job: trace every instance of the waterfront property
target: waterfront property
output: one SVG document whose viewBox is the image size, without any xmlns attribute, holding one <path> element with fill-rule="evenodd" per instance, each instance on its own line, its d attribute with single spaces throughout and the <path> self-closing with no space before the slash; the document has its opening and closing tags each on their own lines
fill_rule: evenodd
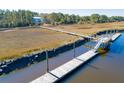
<svg viewBox="0 0 124 93">
<path fill-rule="evenodd" d="M 46 50 L 47 49 L 48 50 L 48 49 L 52 49 L 50 52 L 50 55 L 52 50 L 54 50 L 55 48 L 59 46 L 62 46 L 62 45 L 68 45 L 69 43 L 73 43 L 75 40 L 79 40 L 79 36 L 87 38 L 87 37 L 91 37 L 92 38 L 92 36 L 88 36 L 87 35 L 85 36 L 85 35 L 77 34 L 77 33 L 74 33 L 73 32 L 71 33 L 71 32 L 65 31 L 63 32 L 63 30 L 57 30 L 57 32 L 52 32 L 53 27 L 52 29 L 47 29 L 47 28 L 41 29 L 39 26 L 37 29 L 36 27 L 30 27 L 29 28 L 27 27 L 27 28 L 16 28 L 17 29 L 9 30 L 9 31 L 1 31 L 1 33 L 7 35 L 8 33 L 11 33 L 12 34 L 12 33 L 17 33 L 18 32 L 18 33 L 22 33 L 22 32 L 29 32 L 32 33 L 32 35 L 34 37 L 36 36 L 37 37 L 36 35 L 33 34 L 33 32 L 37 33 L 38 32 L 38 33 L 43 31 L 44 33 L 47 33 L 51 35 L 52 33 L 55 33 L 58 34 L 59 37 L 60 38 L 60 34 L 63 34 L 63 36 L 67 35 L 67 36 L 70 36 L 73 37 L 74 39 L 71 39 L 70 37 L 67 38 L 70 40 L 68 42 L 65 40 L 65 38 L 62 37 L 62 39 L 64 39 L 65 40 L 65 42 L 62 40 L 64 43 L 63 44 L 58 44 L 57 46 L 55 43 L 52 42 L 53 46 L 54 49 L 52 49 L 51 45 L 49 46 L 48 45 L 44 46 L 44 48 L 41 48 L 41 46 L 38 45 L 36 45 L 37 42 L 36 43 L 33 43 L 34 45 L 39 46 L 38 48 L 35 49 L 31 49 L 31 50 L 22 53 L 22 54 L 19 54 L 17 53 L 17 55 L 11 56 L 10 57 L 4 57 L 4 58 L 2 58 L 2 62 L 1 62 L 2 64 L 1 64 L 2 66 L 1 66 L 2 67 L 0 70 L 1 70 L 1 74 L 2 74 L 2 72 L 8 74 L 9 72 L 11 72 L 11 71 L 15 71 L 15 69 L 18 69 L 18 68 L 20 69 L 28 66 L 35 63 L 37 63 L 37 60 L 36 59 L 38 59 L 38 62 L 40 62 L 42 58 L 41 58 L 40 61 L 39 61 L 39 58 L 41 56 L 37 55 L 35 56 L 35 52 L 37 53 L 39 51 L 40 52 L 41 50 Z M 96 35 L 98 34 L 98 35 L 101 35 L 101 34 L 106 34 L 107 31 L 110 32 L 114 33 L 114 32 L 118 32 L 123 30 L 111 30 L 109 31 L 109 30 L 104 31 L 103 32 L 101 31 L 101 32 L 96 33 Z M 25 35 L 22 35 L 22 36 L 26 36 L 26 39 L 23 39 L 24 41 L 22 41 L 24 43 L 24 41 L 25 41 L 29 39 L 29 37 L 26 36 L 26 33 L 24 33 Z M 16 58 L 17 57 L 17 60 L 16 61 L 11 58 Z M 40 38 L 42 38 L 40 37 L 42 35 L 38 34 Z M 50 42 L 44 42 L 44 43 L 49 43 L 50 44 Z M 40 40 L 42 39 L 38 39 L 40 41 L 40 43 L 42 42 Z M 31 57 L 28 55 L 33 54 L 33 55 L 31 55 Z M 47 39 L 46 37 L 43 38 L 42 36 L 43 39 L 45 39 L 45 38 Z M 31 38 L 31 40 L 36 40 Z M 29 43 L 29 45 L 32 43 L 28 42 Z M 31 36 L 27 33 L 27 35 Z M 20 34 L 19 34 L 19 37 L 21 36 Z M 20 38 L 20 42 L 22 37 Z M 30 46 L 34 48 L 34 46 Z M 16 48 L 14 48 L 17 51 L 17 49 Z M 6 59 L 10 59 L 10 60 L 6 60 Z M 40 31 L 37 31 L 39 29 Z M 19 47 L 22 46 L 22 44 Z M 54 43 L 56 46 L 54 46 Z M 4 56 L 4 55 L 1 55 L 1 56 Z M 23 60 L 23 61 L 20 61 L 20 60 Z M 8 64 L 5 63 L 8 62 Z M 8 69 L 11 68 L 11 70 Z M 53 41 L 55 42 L 56 40 Z M 43 35 L 44 37 L 45 35 Z M 16 38 L 18 37 L 16 36 Z M 51 38 L 50 40 L 52 40 Z M 58 38 L 57 40 L 59 40 Z M 42 45 L 44 45 L 43 43 Z M 4 62 L 3 60 L 5 60 Z M 11 65 L 10 67 L 9 65 Z M 16 42 L 19 43 L 19 42 Z M 58 42 L 61 43 L 61 42 Z M 26 48 L 29 49 L 29 48 Z M 6 53 L 6 52 L 3 52 Z M 14 53 L 14 52 L 11 52 Z M 29 56 L 29 59 L 28 56 Z M 29 30 L 29 29 L 31 29 Z M 19 31 L 19 30 L 21 30 Z M 16 31 L 18 31 L 16 32 Z M 20 32 L 20 31 L 22 31 Z M 58 33 L 58 32 L 60 32 Z M 11 35 L 9 34 L 9 35 Z M 2 37 L 2 35 L 1 36 Z M 54 39 L 56 39 L 54 38 Z M 6 48 L 4 47 L 4 48 Z M 20 59 L 18 60 L 18 59 Z M 14 66 L 14 68 L 13 67 Z M 28 30 L 28 31 L 27 30 Z M 95 35 L 95 34 L 94 35 Z M 83 38 L 82 38 L 83 39 Z M 17 40 L 17 39 L 16 40 Z M 19 41 L 19 40 L 18 40 Z M 15 44 L 15 43 L 14 43 Z M 19 44 L 18 44 L 19 45 Z M 10 46 L 9 46 L 10 47 Z M 72 49 L 72 48 L 71 48 Z M 11 49 L 12 50 L 12 49 Z M 38 57 L 37 57 L 38 56 Z M 32 59 L 33 58 L 33 59 Z M 27 60 L 28 59 L 28 60 Z M 10 64 L 9 64 L 10 63 Z M 9 64 L 9 65 L 8 65 Z M 16 65 L 15 65 L 16 64 Z M 18 66 L 17 65 L 18 65 Z M 20 66 L 21 65 L 21 66 Z M 12 67 L 12 68 L 11 68 Z"/>
<path fill-rule="evenodd" d="M 41 83 L 39 82 L 44 83 L 49 83 L 56 82 L 61 79 L 68 74 L 80 66 L 85 63 L 89 60 L 96 56 L 99 52 L 95 52 L 97 51 L 97 47 L 96 49 L 97 46 L 99 50 L 99 46 L 100 48 L 102 43 L 101 41 L 101 39 L 96 46 L 95 47 L 95 48 L 77 57 L 68 62 L 61 66 L 56 68 L 57 69 L 51 70 L 53 71 L 48 71 L 47 73 L 40 77 L 35 80 L 32 81 L 32 83 Z M 115 40 L 122 34 L 119 33 L 115 34 L 111 37 L 112 42 L 113 41 Z M 109 36 L 108 38 L 110 38 Z M 108 42 L 110 42 L 109 40 Z"/>
</svg>

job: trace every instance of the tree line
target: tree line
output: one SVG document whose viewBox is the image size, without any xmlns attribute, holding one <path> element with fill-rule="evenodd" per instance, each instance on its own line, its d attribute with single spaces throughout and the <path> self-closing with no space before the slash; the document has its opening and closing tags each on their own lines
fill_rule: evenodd
<svg viewBox="0 0 124 93">
<path fill-rule="evenodd" d="M 72 15 L 60 13 L 40 13 L 34 12 L 27 10 L 11 10 L 13 11 L 7 10 L 0 10 L 0 27 L 2 28 L 17 27 L 29 26 L 33 24 L 32 21 L 32 17 L 37 16 L 41 17 L 44 21 L 45 23 L 53 25 L 66 24 L 80 24 L 95 23 L 99 23 L 114 22 L 124 21 L 124 17 L 122 16 L 113 16 L 109 17 L 105 15 L 95 14 L 93 14 L 89 16 L 81 16 L 72 14 Z"/>
<path fill-rule="evenodd" d="M 81 16 L 72 14 L 72 15 L 65 14 L 61 13 L 57 13 L 43 14 L 42 12 L 41 16 L 44 20 L 45 23 L 54 25 L 63 24 L 75 24 L 73 23 L 79 24 L 94 23 L 100 23 L 115 22 L 124 21 L 124 17 L 120 16 L 113 16 L 109 17 L 105 15 L 95 14 L 90 15 L 92 16 Z"/>
<path fill-rule="evenodd" d="M 2 28 L 15 27 L 19 27 L 28 26 L 32 24 L 32 17 L 34 16 L 38 16 L 39 14 L 35 12 L 32 12 L 28 10 L 17 10 L 19 11 L 11 10 L 13 11 L 7 10 L 0 10 L 0 27 Z"/>
</svg>

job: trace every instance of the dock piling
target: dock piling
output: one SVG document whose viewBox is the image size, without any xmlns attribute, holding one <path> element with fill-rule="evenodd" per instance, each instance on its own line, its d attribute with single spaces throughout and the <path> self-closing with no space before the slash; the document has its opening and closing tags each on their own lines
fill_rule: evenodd
<svg viewBox="0 0 124 93">
<path fill-rule="evenodd" d="M 73 47 L 74 53 L 73 57 L 75 58 L 75 51 L 76 53 L 75 48 L 75 43 L 74 41 Z"/>
<path fill-rule="evenodd" d="M 49 64 L 48 55 L 48 51 L 46 49 L 46 65 L 47 71 L 46 71 L 48 74 L 49 70 Z"/>
</svg>

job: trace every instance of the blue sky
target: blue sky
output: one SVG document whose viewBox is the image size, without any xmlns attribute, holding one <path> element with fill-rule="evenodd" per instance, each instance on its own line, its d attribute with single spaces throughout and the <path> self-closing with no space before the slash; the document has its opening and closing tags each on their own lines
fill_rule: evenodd
<svg viewBox="0 0 124 93">
<path fill-rule="evenodd" d="M 67 14 L 72 14 L 84 16 L 86 15 L 90 15 L 94 13 L 103 14 L 104 14 L 108 16 L 124 16 L 124 9 L 32 9 L 32 11 L 35 11 L 41 13 L 48 13 L 57 12 L 61 12 Z"/>
</svg>

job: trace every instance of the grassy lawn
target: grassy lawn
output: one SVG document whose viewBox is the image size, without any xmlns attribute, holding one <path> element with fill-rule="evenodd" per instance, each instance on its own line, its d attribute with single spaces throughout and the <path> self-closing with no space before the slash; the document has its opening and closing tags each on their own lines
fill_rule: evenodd
<svg viewBox="0 0 124 93">
<path fill-rule="evenodd" d="M 73 40 L 77 39 L 77 37 L 69 35 L 62 33 L 55 32 L 49 31 L 45 29 L 35 28 L 30 28 L 28 29 L 21 29 L 23 30 L 18 29 L 12 30 L 8 30 L 4 32 L 0 32 L 0 60 L 11 59 L 9 58 L 19 57 L 23 55 L 23 54 L 27 54 L 32 52 L 33 51 L 48 49 L 51 49 L 64 44 L 69 42 L 73 42 Z"/>
<path fill-rule="evenodd" d="M 111 29 L 124 29 L 124 22 L 114 22 L 112 23 L 108 23 L 94 24 L 80 24 L 66 25 L 55 26 L 52 28 L 61 29 L 67 31 L 74 32 L 82 34 L 87 34 L 85 35 L 90 34 L 104 30 Z"/>
</svg>

